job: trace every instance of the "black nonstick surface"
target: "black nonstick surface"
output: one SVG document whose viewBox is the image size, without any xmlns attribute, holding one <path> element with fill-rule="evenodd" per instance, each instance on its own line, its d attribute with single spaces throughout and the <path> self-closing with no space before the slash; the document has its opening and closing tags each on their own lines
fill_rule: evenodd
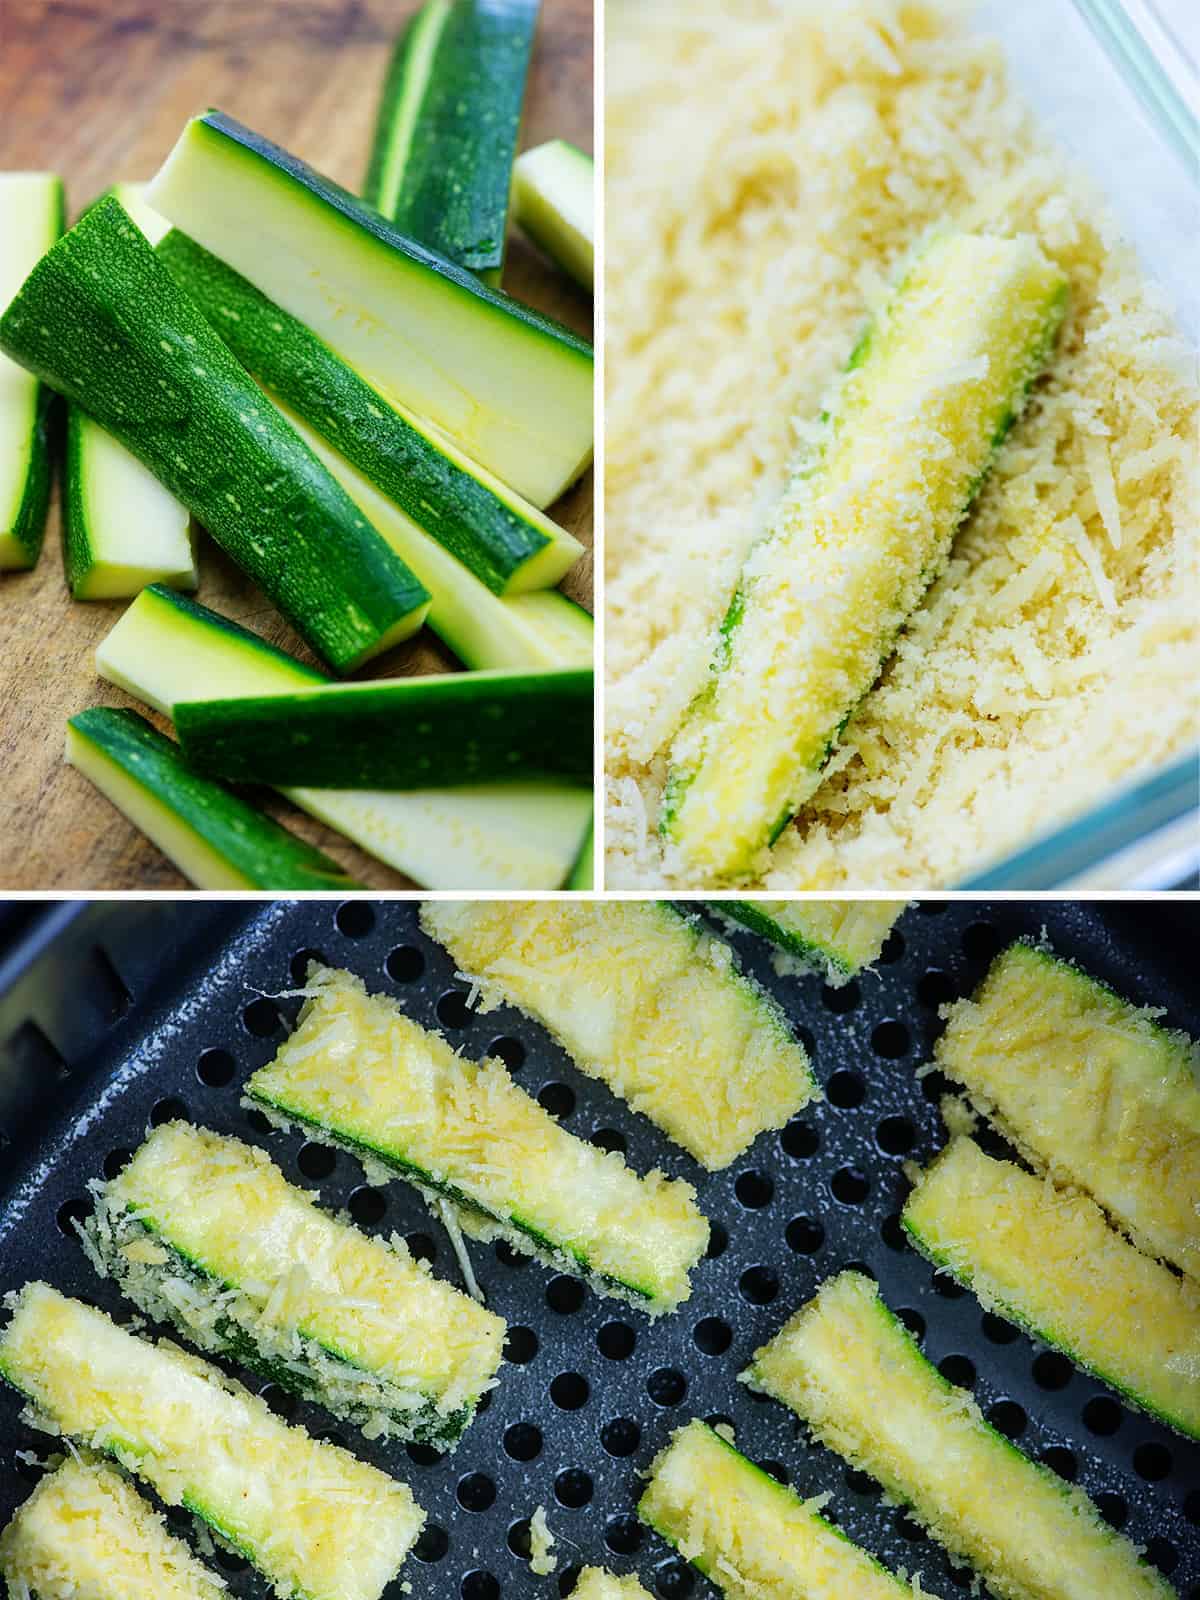
<svg viewBox="0 0 1200 1600">
<path fill-rule="evenodd" d="M 418 931 L 413 904 L 354 902 L 62 906 L 11 929 L 7 968 L 0 951 L 0 1291 L 36 1276 L 113 1311 L 121 1297 L 91 1272 L 70 1228 L 92 1178 L 114 1170 L 152 1122 L 180 1115 L 266 1145 L 289 1177 L 372 1228 L 398 1229 L 452 1281 L 461 1281 L 447 1238 L 403 1183 L 373 1191 L 351 1157 L 272 1132 L 238 1103 L 243 1080 L 273 1054 L 297 1000 L 264 998 L 294 986 L 311 953 L 352 969 L 469 1054 L 501 1053 L 520 1082 L 577 1133 L 694 1182 L 714 1229 L 713 1254 L 697 1271 L 693 1299 L 661 1323 L 500 1249 L 471 1248 L 490 1305 L 510 1323 L 509 1363 L 485 1410 L 451 1456 L 369 1443 L 313 1406 L 267 1392 L 310 1430 L 335 1433 L 359 1454 L 410 1482 L 430 1525 L 403 1574 L 416 1600 L 566 1595 L 583 1563 L 636 1572 L 664 1600 L 710 1591 L 633 1517 L 642 1473 L 673 1428 L 694 1415 L 732 1420 L 740 1447 L 807 1495 L 832 1491 L 827 1515 L 894 1569 L 919 1570 L 927 1592 L 948 1598 L 969 1591 L 972 1579 L 832 1453 L 808 1443 L 791 1414 L 735 1382 L 751 1354 L 826 1277 L 851 1264 L 866 1265 L 948 1377 L 971 1386 L 984 1409 L 1023 1449 L 1084 1486 L 1110 1520 L 1147 1549 L 1186 1600 L 1200 1600 L 1200 1449 L 1136 1413 L 1059 1357 L 982 1310 L 903 1244 L 897 1226 L 907 1156 L 924 1162 L 942 1142 L 936 1078 L 915 1078 L 938 1030 L 937 1005 L 972 988 L 1004 941 L 1046 929 L 1054 946 L 1138 1001 L 1165 1007 L 1168 1022 L 1200 1035 L 1194 967 L 1200 904 L 934 903 L 906 911 L 877 971 L 841 990 L 773 972 L 767 947 L 749 934 L 734 939 L 748 968 L 780 999 L 809 1048 L 828 1098 L 721 1174 L 709 1175 L 599 1085 L 582 1076 L 540 1029 L 511 1011 L 473 1014 L 449 958 Z M 15 1460 L 18 1449 L 45 1453 L 47 1440 L 20 1423 L 18 1398 L 0 1395 L 0 1521 L 23 1500 L 36 1473 Z M 525 1522 L 540 1503 L 558 1540 L 559 1571 L 539 1580 L 528 1570 Z M 234 1595 L 265 1596 L 265 1585 L 232 1557 L 226 1569 Z"/>
</svg>

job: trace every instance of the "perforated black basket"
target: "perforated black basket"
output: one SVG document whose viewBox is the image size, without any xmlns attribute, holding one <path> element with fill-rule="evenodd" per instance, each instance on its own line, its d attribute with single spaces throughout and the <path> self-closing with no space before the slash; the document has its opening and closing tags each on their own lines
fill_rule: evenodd
<svg viewBox="0 0 1200 1600">
<path fill-rule="evenodd" d="M 273 1132 L 238 1103 L 244 1078 L 272 1055 L 296 1000 L 264 998 L 293 986 L 313 952 L 351 968 L 473 1056 L 495 1049 L 523 1084 L 575 1132 L 696 1183 L 715 1238 L 688 1305 L 660 1324 L 504 1250 L 473 1246 L 479 1280 L 511 1329 L 502 1383 L 453 1456 L 368 1443 L 318 1410 L 268 1388 L 271 1403 L 408 1481 L 431 1521 L 403 1576 L 416 1600 L 488 1600 L 569 1593 L 577 1568 L 590 1562 L 637 1573 L 662 1597 L 707 1594 L 704 1584 L 634 1518 L 641 1474 L 674 1427 L 693 1415 L 732 1420 L 740 1447 L 808 1495 L 831 1490 L 828 1515 L 893 1569 L 919 1570 L 928 1593 L 953 1598 L 973 1581 L 834 1454 L 809 1444 L 785 1408 L 749 1394 L 735 1379 L 751 1354 L 825 1278 L 851 1263 L 866 1267 L 948 1377 L 971 1386 L 988 1415 L 1026 1451 L 1080 1484 L 1173 1581 L 1184 1600 L 1200 1600 L 1200 1449 L 1133 1411 L 1057 1355 L 988 1314 L 903 1244 L 898 1225 L 905 1157 L 926 1160 L 941 1143 L 937 1077 L 915 1078 L 938 1029 L 937 1005 L 972 989 L 1003 942 L 1045 928 L 1056 947 L 1140 1002 L 1165 1006 L 1169 1022 L 1200 1035 L 1194 961 L 1200 905 L 932 904 L 906 912 L 877 972 L 836 992 L 811 979 L 777 978 L 764 945 L 748 934 L 735 940 L 748 967 L 779 997 L 811 1052 L 828 1099 L 720 1175 L 708 1175 L 601 1087 L 580 1075 L 540 1030 L 511 1011 L 475 1016 L 447 956 L 419 933 L 411 904 L 97 904 L 20 912 L 0 920 L 0 1291 L 37 1276 L 115 1312 L 120 1296 L 88 1268 L 70 1223 L 84 1209 L 87 1180 L 116 1170 L 150 1123 L 178 1115 L 266 1144 L 291 1178 L 372 1228 L 398 1229 L 452 1281 L 460 1278 L 448 1241 L 404 1184 L 376 1192 L 350 1157 Z M 44 1453 L 47 1440 L 19 1423 L 16 1396 L 0 1396 L 0 1521 L 26 1496 L 35 1473 L 15 1460 L 18 1449 Z M 561 1563 L 553 1579 L 534 1578 L 527 1565 L 527 1518 L 544 1504 Z M 235 1560 L 225 1562 L 233 1594 L 263 1596 L 262 1582 Z"/>
</svg>

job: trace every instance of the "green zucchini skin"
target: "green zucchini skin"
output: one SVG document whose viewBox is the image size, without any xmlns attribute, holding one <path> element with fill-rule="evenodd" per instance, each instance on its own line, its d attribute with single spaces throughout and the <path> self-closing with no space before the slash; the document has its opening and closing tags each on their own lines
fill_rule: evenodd
<svg viewBox="0 0 1200 1600">
<path fill-rule="evenodd" d="M 385 82 L 364 193 L 366 199 L 394 221 L 399 229 L 495 285 L 499 283 L 503 265 L 513 163 L 520 125 L 527 73 L 539 11 L 539 0 L 428 0 L 398 41 Z"/>
<path fill-rule="evenodd" d="M 182 289 L 193 298 L 238 359 L 255 378 L 323 436 L 417 524 L 499 596 L 524 586 L 521 576 L 551 544 L 562 544 L 562 557 L 551 566 L 539 561 L 545 588 L 556 584 L 579 556 L 582 548 L 534 507 L 497 483 L 494 489 L 417 422 L 404 416 L 301 322 L 268 299 L 253 284 L 176 229 L 171 231 L 156 249 Z"/>
<path fill-rule="evenodd" d="M 591 671 L 568 670 L 546 673 L 460 673 L 349 685 L 330 685 L 286 694 L 178 703 L 173 717 L 187 761 L 198 771 L 235 781 L 337 788 L 416 789 L 530 776 L 590 777 L 593 752 Z"/>
<path fill-rule="evenodd" d="M 116 199 L 100 200 L 40 261 L 0 321 L 0 348 L 76 403 L 139 458 L 198 519 L 335 670 L 349 671 L 421 626 L 431 597 L 263 396 L 192 302 L 184 295 Z"/>
<path fill-rule="evenodd" d="M 189 770 L 177 746 L 133 710 L 94 706 L 70 718 L 68 726 L 76 740 L 81 740 L 178 819 L 179 826 L 224 860 L 242 887 L 275 890 L 340 890 L 364 887 L 347 876 L 335 862 L 226 789 Z"/>
</svg>

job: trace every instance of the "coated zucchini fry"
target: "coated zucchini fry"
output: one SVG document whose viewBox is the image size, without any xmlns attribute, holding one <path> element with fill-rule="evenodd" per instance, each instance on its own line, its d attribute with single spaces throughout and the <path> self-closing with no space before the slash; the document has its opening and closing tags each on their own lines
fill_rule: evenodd
<svg viewBox="0 0 1200 1600">
<path fill-rule="evenodd" d="M 820 974 L 831 987 L 841 987 L 877 960 L 893 926 L 905 908 L 905 901 L 726 900 L 709 902 L 713 911 L 763 936 L 811 970 Z"/>
</svg>

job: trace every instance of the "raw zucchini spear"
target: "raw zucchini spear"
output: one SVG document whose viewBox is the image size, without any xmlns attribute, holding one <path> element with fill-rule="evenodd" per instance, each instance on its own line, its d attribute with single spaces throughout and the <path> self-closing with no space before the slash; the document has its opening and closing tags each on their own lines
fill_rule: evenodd
<svg viewBox="0 0 1200 1600">
<path fill-rule="evenodd" d="M 860 1600 L 911 1600 L 911 1590 L 820 1515 L 813 1505 L 763 1471 L 705 1423 L 695 1419 L 676 1433 L 651 1466 L 650 1480 L 638 1506 L 639 1518 L 665 1538 L 732 1600 Z"/>
<path fill-rule="evenodd" d="M 242 782 L 411 789 L 552 775 L 583 781 L 590 780 L 593 752 L 591 671 L 572 670 L 538 674 L 504 672 L 456 673 L 303 688 L 290 693 L 177 702 L 173 715 L 186 758 L 195 770 Z"/>
<path fill-rule="evenodd" d="M 821 975 L 830 987 L 841 987 L 878 959 L 892 927 L 905 908 L 905 901 L 811 901 L 758 900 L 709 902 L 712 910 L 768 939 L 807 969 Z"/>
<path fill-rule="evenodd" d="M 577 479 L 591 459 L 593 440 L 592 347 L 556 323 L 483 286 L 473 275 L 406 237 L 375 211 L 292 156 L 220 112 L 210 111 L 190 122 L 148 192 L 148 202 L 182 231 L 249 279 L 258 289 L 312 330 L 389 400 L 435 424 L 468 455 L 536 505 L 545 507 Z"/>
<path fill-rule="evenodd" d="M 1200 1439 L 1200 1288 L 1139 1252 L 1111 1228 L 1093 1201 L 1077 1193 L 1062 1192 L 1013 1164 L 988 1157 L 970 1138 L 956 1137 L 922 1176 L 903 1210 L 902 1223 L 917 1249 L 972 1290 L 983 1305 L 1018 1323 L 1121 1392 L 1128 1400 L 1191 1437 Z"/>
<path fill-rule="evenodd" d="M 284 789 L 287 799 L 382 861 L 432 889 L 547 889 L 561 887 L 593 810 L 591 788 L 545 780 L 401 793 L 370 790 Z M 140 594 L 96 650 L 98 673 L 166 715 L 200 683 L 211 693 L 227 695 L 286 692 L 325 681 L 319 673 L 269 645 L 253 633 L 164 588 L 153 586 Z"/>
<path fill-rule="evenodd" d="M 0 570 L 32 568 L 37 562 L 43 543 L 51 477 L 49 415 L 53 397 L 49 388 L 0 352 Z M 51 247 L 64 228 L 64 195 L 62 179 L 48 173 L 4 173 L 0 175 L 0 311 L 9 304 L 41 256 Z"/>
<path fill-rule="evenodd" d="M 449 949 L 458 969 L 478 987 L 483 1010 L 513 1004 L 542 1022 L 588 1075 L 599 1078 L 713 1171 L 728 1165 L 765 1130 L 780 1127 L 819 1093 L 805 1053 L 773 998 L 739 971 L 731 949 L 697 922 L 665 904 L 649 902 L 425 902 L 420 912 L 423 929 Z"/>
<path fill-rule="evenodd" d="M 116 200 L 108 196 L 94 205 L 36 266 L 0 322 L 0 346 L 88 412 L 155 473 L 336 670 L 347 672 L 419 628 L 431 597 L 282 419 L 174 280 Z"/>
<path fill-rule="evenodd" d="M 505 1334 L 504 1322 L 463 1293 L 433 1278 L 398 1236 L 386 1243 L 321 1210 L 258 1149 L 177 1121 L 155 1129 L 120 1174 L 98 1190 L 96 1210 L 84 1225 L 95 1261 L 149 1317 L 173 1324 L 188 1341 L 213 1354 L 227 1356 L 363 1428 L 369 1437 L 392 1436 L 448 1447 L 469 1425 L 482 1394 L 494 1385 Z"/>
<path fill-rule="evenodd" d="M 689 1273 L 706 1250 L 709 1225 L 697 1209 L 693 1187 L 654 1171 L 642 1179 L 615 1153 L 605 1153 L 569 1132 L 511 1080 L 500 1061 L 466 1062 L 440 1035 L 421 1028 L 384 995 L 371 996 L 352 973 L 314 967 L 309 969 L 308 995 L 295 1028 L 272 1062 L 255 1073 L 245 1088 L 250 1102 L 287 1124 L 300 1124 L 323 1139 L 377 1162 L 409 1181 L 433 1204 L 448 1204 L 466 1229 L 483 1238 L 504 1237 L 516 1248 L 591 1281 L 596 1290 L 629 1299 L 653 1315 L 672 1310 L 690 1296 Z"/>
<path fill-rule="evenodd" d="M 404 234 L 475 273 L 493 288 L 499 285 L 503 265 L 510 191 L 528 67 L 539 12 L 539 0 L 427 0 L 398 40 L 385 82 L 364 194 Z"/>
<path fill-rule="evenodd" d="M 480 670 L 507 668 L 525 670 L 593 665 L 594 655 L 593 625 L 590 615 L 560 592 L 541 590 L 499 597 L 446 549 L 428 536 L 390 499 L 380 492 L 373 482 L 276 398 L 277 408 L 368 519 L 434 596 L 427 618 L 428 625 L 468 668 Z"/>
<path fill-rule="evenodd" d="M 333 861 L 229 790 L 189 769 L 178 747 L 133 710 L 94 706 L 69 719 L 65 760 L 79 770 L 199 888 L 206 889 L 292 889 L 338 891 L 361 887 Z"/>
<path fill-rule="evenodd" d="M 573 1600 L 652 1600 L 635 1575 L 617 1576 L 596 1567 L 586 1567 L 581 1572 L 572 1593 Z"/>
<path fill-rule="evenodd" d="M 1084 1492 L 1028 1458 L 986 1422 L 969 1392 L 954 1387 L 932 1366 L 881 1299 L 874 1282 L 850 1270 L 830 1280 L 769 1344 L 758 1351 L 743 1381 L 795 1409 L 819 1439 L 879 1483 L 952 1553 L 971 1563 L 1000 1600 L 1172 1600 L 1172 1589 L 1105 1520 Z"/>
<path fill-rule="evenodd" d="M 0 1373 L 64 1436 L 112 1456 L 171 1505 L 185 1506 L 256 1567 L 284 1600 L 377 1600 L 399 1569 L 426 1520 L 407 1487 L 327 1441 L 322 1443 L 277 1417 L 261 1399 L 225 1377 L 218 1369 L 166 1342 L 155 1346 L 115 1325 L 105 1314 L 34 1281 L 9 1300 L 14 1314 L 0 1338 Z"/>
<path fill-rule="evenodd" d="M 186 1544 L 169 1531 L 164 1521 L 115 1468 L 103 1462 L 68 1458 L 57 1470 L 43 1479 L 0 1536 L 0 1571 L 14 1600 L 22 1596 L 45 1600 L 131 1600 L 132 1596 L 156 1600 L 224 1600 L 227 1588 L 199 1562 Z"/>
<path fill-rule="evenodd" d="M 140 461 L 75 404 L 68 407 L 62 522 L 64 571 L 73 598 L 80 600 L 131 597 L 156 580 L 187 591 L 198 586 L 189 512 Z M 145 205 L 143 184 L 117 184 L 108 192 L 119 202 L 151 244 L 157 244 L 167 224 Z"/>
<path fill-rule="evenodd" d="M 814 790 L 855 706 L 873 686 L 901 628 L 945 563 L 953 537 L 1046 359 L 1063 315 L 1067 282 L 1029 237 L 1011 240 L 952 233 L 937 237 L 912 261 L 885 311 L 856 345 L 817 452 L 792 478 L 764 536 L 748 554 L 713 657 L 709 683 L 693 703 L 674 741 L 660 823 L 687 872 L 709 878 L 745 876 L 763 867 L 767 849 Z"/>
<path fill-rule="evenodd" d="M 590 292 L 594 285 L 594 165 L 591 157 L 561 138 L 526 151 L 517 159 L 513 171 L 513 209 L 515 221 L 539 247 Z"/>
<path fill-rule="evenodd" d="M 1088 1191 L 1142 1249 L 1200 1278 L 1200 1090 L 1197 1045 L 1184 1035 L 1161 1028 L 1150 1011 L 1132 1006 L 1088 974 L 1038 948 L 1016 943 L 997 958 L 976 996 L 946 1009 L 947 1029 L 935 1047 L 936 1065 L 962 1086 L 980 1111 L 994 1119 L 1034 1165 L 1064 1186 L 1077 1186 Z"/>
<path fill-rule="evenodd" d="M 182 288 L 193 298 L 240 361 L 265 389 L 306 421 L 412 521 L 497 595 L 555 586 L 583 553 L 579 542 L 414 415 L 392 405 L 303 324 L 262 295 L 253 284 L 175 229 L 158 246 L 158 253 Z"/>
</svg>

